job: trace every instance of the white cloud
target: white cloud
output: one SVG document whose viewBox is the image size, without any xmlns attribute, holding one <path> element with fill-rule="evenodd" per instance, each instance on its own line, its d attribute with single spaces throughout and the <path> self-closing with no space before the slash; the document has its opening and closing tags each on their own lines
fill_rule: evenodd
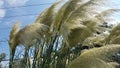
<svg viewBox="0 0 120 68">
<path fill-rule="evenodd" d="M 3 18 L 5 16 L 6 12 L 6 10 L 4 9 L 0 9 L 0 17 Z M 3 0 L 0 0 L 0 8 L 3 8 L 4 2 Z"/>
<path fill-rule="evenodd" d="M 2 7 L 4 3 L 2 0 L 0 0 L 0 7 Z"/>
<path fill-rule="evenodd" d="M 6 13 L 7 12 L 3 9 L 0 9 L 0 17 L 4 17 Z"/>
<path fill-rule="evenodd" d="M 30 0 L 6 0 L 10 6 L 20 6 L 25 4 Z"/>
</svg>

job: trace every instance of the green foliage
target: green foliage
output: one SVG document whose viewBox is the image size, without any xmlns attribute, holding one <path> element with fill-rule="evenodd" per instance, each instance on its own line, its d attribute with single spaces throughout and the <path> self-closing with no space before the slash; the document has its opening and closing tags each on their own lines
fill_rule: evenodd
<svg viewBox="0 0 120 68">
<path fill-rule="evenodd" d="M 2 68 L 2 66 L 1 62 L 6 58 L 6 54 L 5 53 L 1 53 L 0 56 L 0 68 Z"/>
<path fill-rule="evenodd" d="M 0 56 L 0 62 L 5 59 L 6 55 L 5 53 L 1 53 Z"/>
</svg>

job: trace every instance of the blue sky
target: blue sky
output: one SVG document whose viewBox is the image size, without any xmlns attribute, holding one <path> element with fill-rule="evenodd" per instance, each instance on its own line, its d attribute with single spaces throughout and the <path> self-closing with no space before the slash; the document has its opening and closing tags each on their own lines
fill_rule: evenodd
<svg viewBox="0 0 120 68">
<path fill-rule="evenodd" d="M 2 42 L 0 42 L 0 53 L 4 53 L 3 52 L 7 54 L 7 59 L 9 55 L 9 48 L 7 40 L 9 39 L 9 33 L 14 23 L 18 21 L 22 23 L 22 27 L 26 25 L 34 22 L 38 15 L 42 11 L 46 8 L 50 6 L 52 4 L 47 4 L 49 3 L 53 3 L 57 0 L 0 0 L 0 41 L 4 41 Z M 38 5 L 36 6 L 29 6 L 31 5 Z M 45 5 L 40 5 L 40 4 L 44 4 Z M 26 6 L 27 7 L 22 7 L 22 6 Z M 24 15 L 26 16 L 23 16 Z"/>
</svg>

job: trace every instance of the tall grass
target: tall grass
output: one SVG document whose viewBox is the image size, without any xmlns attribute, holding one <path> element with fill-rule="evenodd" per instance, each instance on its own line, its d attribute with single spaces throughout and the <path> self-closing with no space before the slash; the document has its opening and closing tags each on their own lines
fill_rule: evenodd
<svg viewBox="0 0 120 68">
<path fill-rule="evenodd" d="M 70 0 L 60 7 L 57 6 L 60 4 L 60 1 L 55 3 L 48 8 L 43 12 L 41 13 L 33 24 L 29 25 L 22 29 L 16 30 L 18 29 L 16 24 L 14 25 L 12 30 L 11 30 L 9 43 L 10 47 L 10 51 L 11 53 L 15 52 L 16 47 L 20 44 L 24 45 L 25 49 L 25 51 L 23 56 L 24 57 L 19 59 L 19 61 L 15 61 L 14 54 L 11 54 L 9 68 L 19 67 L 22 68 L 95 68 L 114 68 L 119 65 L 117 62 L 110 58 L 110 57 L 114 58 L 112 56 L 119 51 L 120 47 L 119 42 L 115 43 L 116 39 L 119 40 L 119 26 L 114 27 L 109 27 L 109 22 L 106 22 L 110 19 L 110 16 L 114 15 L 114 12 L 119 13 L 119 9 L 114 8 L 109 5 L 110 2 L 112 5 L 116 5 L 116 3 L 112 3 L 114 1 L 112 0 Z M 33 52 L 32 56 L 30 55 L 31 53 L 31 49 Z M 56 8 L 60 8 L 57 10 L 56 12 Z M 111 37 L 115 35 L 115 38 Z M 107 30 L 108 34 L 105 33 Z M 110 40 L 111 41 L 113 42 L 111 44 Z M 107 8 L 103 8 L 103 6 L 105 7 Z M 16 44 L 14 43 L 19 42 Z"/>
</svg>

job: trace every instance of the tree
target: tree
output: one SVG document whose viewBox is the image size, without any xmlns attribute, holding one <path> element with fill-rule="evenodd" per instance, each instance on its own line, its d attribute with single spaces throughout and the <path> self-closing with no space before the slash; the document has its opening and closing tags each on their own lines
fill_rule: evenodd
<svg viewBox="0 0 120 68">
<path fill-rule="evenodd" d="M 0 56 L 0 63 L 4 58 L 5 60 L 6 54 L 5 53 L 1 53 Z"/>
<path fill-rule="evenodd" d="M 5 59 L 6 55 L 5 53 L 1 53 L 0 56 L 0 68 L 2 68 L 1 60 L 2 61 Z"/>
</svg>

